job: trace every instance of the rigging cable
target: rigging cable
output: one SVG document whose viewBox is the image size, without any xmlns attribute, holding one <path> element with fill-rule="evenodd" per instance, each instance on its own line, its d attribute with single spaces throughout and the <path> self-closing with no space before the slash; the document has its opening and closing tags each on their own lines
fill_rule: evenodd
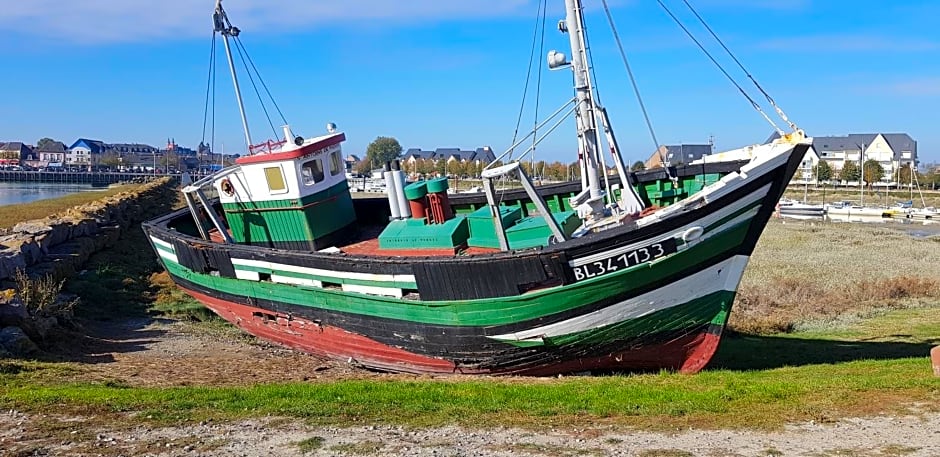
<svg viewBox="0 0 940 457">
<path fill-rule="evenodd" d="M 208 119 L 209 103 L 210 99 L 209 97 L 213 82 L 214 68 L 215 64 L 216 32 L 213 31 L 210 52 L 209 71 L 208 76 L 204 112 L 204 117 L 202 133 L 202 141 L 204 142 L 206 138 L 206 134 Z"/>
<path fill-rule="evenodd" d="M 207 145 L 209 148 L 211 159 L 211 154 L 214 150 L 215 126 L 215 104 L 216 74 L 215 67 L 217 66 L 216 51 L 216 45 L 217 39 L 216 31 L 213 31 L 210 52 L 210 59 L 206 95 L 206 99 L 204 111 L 204 117 L 202 137 L 201 143 L 205 144 L 207 125 L 210 115 L 209 108 L 211 99 L 211 126 L 210 133 L 211 137 L 210 141 Z"/>
<path fill-rule="evenodd" d="M 272 104 L 280 117 L 284 125 L 288 124 L 286 119 L 279 107 L 270 91 L 261 77 L 260 73 L 257 69 L 249 55 L 245 49 L 244 56 L 247 62 L 251 67 L 255 74 L 258 75 L 258 79 L 265 91 Z M 238 38 L 238 44 L 244 48 L 243 44 L 241 42 Z"/>
<path fill-rule="evenodd" d="M 785 132 L 778 126 L 773 121 L 761 108 L 734 79 L 714 57 L 706 49 L 701 43 L 661 0 L 656 0 L 659 4 L 674 21 L 700 49 L 718 68 L 725 76 L 739 91 L 776 131 L 780 136 L 784 136 Z"/>
<path fill-rule="evenodd" d="M 798 129 L 796 125 L 788 119 L 788 117 L 776 103 L 773 98 L 769 95 L 723 42 L 687 0 L 682 0 L 690 10 L 721 46 L 767 99 L 774 108 L 778 114 L 794 131 Z"/>
<path fill-rule="evenodd" d="M 524 112 L 528 95 L 529 84 L 532 78 L 532 72 L 539 32 L 540 24 L 544 24 L 544 17 L 546 14 L 542 6 L 548 1 L 544 0 L 539 7 L 536 20 L 536 25 L 533 34 L 532 45 L 528 64 L 526 77 L 521 104 L 511 144 L 515 144 L 518 137 L 519 130 Z M 512 161 L 512 152 L 507 159 Z M 543 34 L 544 37 L 544 29 Z"/>
<path fill-rule="evenodd" d="M 539 175 L 535 171 L 535 157 L 537 141 L 537 135 L 539 111 L 540 99 L 540 94 L 543 66 L 546 59 L 539 59 L 539 67 L 536 73 L 537 77 L 536 88 L 534 114 L 533 142 L 530 160 L 530 167 L 534 175 Z M 544 56 L 545 32 L 545 25 L 547 17 L 547 0 L 543 0 L 542 9 L 541 36 L 538 56 Z"/>
<path fill-rule="evenodd" d="M 233 37 L 236 45 L 235 47 L 237 51 L 254 90 L 258 98 L 259 103 L 272 130 L 274 139 L 279 137 L 279 136 L 275 127 L 274 126 L 265 104 L 258 89 L 251 71 L 249 70 L 245 56 L 247 52 L 238 37 Z M 260 74 L 258 74 L 258 79 L 261 79 Z M 249 145 L 250 148 L 253 145 Z"/>
<path fill-rule="evenodd" d="M 606 15 L 622 59 L 628 74 L 636 97 L 650 134 L 651 138 L 654 143 L 654 150 L 658 153 L 661 163 L 669 175 L 670 173 L 666 165 L 666 158 L 664 153 L 661 149 L 644 102 L 639 91 L 637 82 L 627 57 L 621 40 L 611 13 L 608 4 L 607 0 L 602 0 Z"/>
</svg>

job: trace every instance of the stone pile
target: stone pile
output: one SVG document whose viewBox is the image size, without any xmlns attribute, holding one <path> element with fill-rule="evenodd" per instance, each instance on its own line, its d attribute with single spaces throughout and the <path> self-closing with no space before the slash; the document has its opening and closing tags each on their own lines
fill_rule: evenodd
<svg viewBox="0 0 940 457">
<path fill-rule="evenodd" d="M 167 177 L 144 184 L 132 191 L 122 193 L 70 209 L 61 214 L 52 215 L 44 219 L 22 222 L 0 234 L 0 358 L 6 354 L 29 355 L 38 349 L 33 341 L 37 338 L 44 339 L 50 328 L 64 324 L 59 320 L 70 319 L 67 312 L 58 316 L 40 315 L 28 309 L 17 296 L 16 284 L 13 279 L 19 269 L 26 272 L 30 278 L 50 277 L 56 280 L 66 279 L 76 274 L 92 254 L 113 245 L 125 229 L 139 230 L 137 224 L 167 211 L 177 199 L 176 183 Z M 67 302 L 69 297 L 59 299 Z"/>
</svg>

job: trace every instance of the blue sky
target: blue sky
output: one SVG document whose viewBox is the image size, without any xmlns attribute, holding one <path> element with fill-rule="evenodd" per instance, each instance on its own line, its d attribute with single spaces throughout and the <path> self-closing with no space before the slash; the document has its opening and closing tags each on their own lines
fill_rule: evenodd
<svg viewBox="0 0 940 457">
<path fill-rule="evenodd" d="M 224 0 L 224 4 L 249 53 L 295 132 L 309 137 L 321 134 L 329 121 L 347 133 L 346 152 L 360 154 L 377 135 L 397 137 L 404 148 L 475 147 L 489 145 L 499 153 L 510 145 L 518 117 L 539 1 L 528 0 L 413 1 L 361 0 L 330 2 L 303 0 Z M 1 0 L 0 19 L 6 25 L 0 49 L 4 109 L 0 111 L 0 141 L 34 142 L 45 135 L 69 143 L 81 136 L 111 142 L 142 142 L 161 147 L 168 136 L 191 148 L 201 141 L 214 0 L 163 0 L 159 2 L 116 0 L 84 0 L 80 2 Z M 788 115 L 811 135 L 906 131 L 917 141 L 923 161 L 940 161 L 940 7 L 939 1 L 811 0 L 692 0 L 693 4 Z M 609 0 L 660 144 L 705 143 L 711 136 L 720 150 L 763 141 L 773 130 L 652 0 Z M 598 86 L 628 161 L 645 159 L 654 149 L 598 0 L 585 0 Z M 218 67 L 215 147 L 231 154 L 246 149 L 226 68 Z M 539 113 L 549 114 L 571 96 L 571 72 L 543 70 Z M 537 159 L 574 161 L 573 122 L 568 122 L 538 148 Z M 664 0 L 760 102 L 764 102 L 735 65 L 716 47 L 679 0 Z M 563 15 L 562 0 L 550 0 L 544 50 L 567 51 L 567 39 L 554 28 Z M 273 135 L 256 104 L 248 103 L 256 143 Z M 534 101 L 531 87 L 522 129 L 533 125 Z M 255 97 L 248 86 L 245 98 Z"/>
</svg>

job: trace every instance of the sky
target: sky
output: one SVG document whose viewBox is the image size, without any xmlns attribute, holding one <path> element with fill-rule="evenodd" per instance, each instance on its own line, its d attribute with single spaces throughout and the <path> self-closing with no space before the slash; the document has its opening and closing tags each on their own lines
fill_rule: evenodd
<svg viewBox="0 0 940 457">
<path fill-rule="evenodd" d="M 223 4 L 265 86 L 295 133 L 308 138 L 324 134 L 330 121 L 346 134 L 345 153 L 361 155 L 377 136 L 394 136 L 404 148 L 491 147 L 499 154 L 572 97 L 571 72 L 539 68 L 549 50 L 568 52 L 568 38 L 557 30 L 565 2 L 549 0 L 544 41 L 536 31 L 541 0 L 406 1 L 376 0 L 224 0 Z M 245 153 L 245 143 L 228 69 L 220 54 L 216 66 L 214 121 L 205 117 L 209 85 L 213 0 L 81 0 L 0 0 L 0 61 L 5 63 L 0 79 L 4 107 L 0 112 L 0 140 L 33 143 L 47 136 L 71 145 L 77 138 L 164 146 L 168 137 L 192 149 L 203 139 L 225 153 Z M 789 118 L 812 137 L 856 133 L 908 133 L 917 141 L 921 162 L 940 162 L 940 2 L 933 0 L 689 0 L 703 18 Z M 646 160 L 657 144 L 706 143 L 712 139 L 719 150 L 763 142 L 774 130 L 654 0 L 607 0 L 657 139 L 651 137 L 599 0 L 584 0 L 597 88 L 627 161 Z M 745 74 L 709 35 L 681 0 L 662 0 L 779 126 L 787 128 Z M 569 118 L 536 148 L 536 160 L 576 160 L 575 124 Z M 274 136 L 245 72 L 239 74 L 254 143 Z M 532 46 L 538 51 L 527 84 Z M 283 124 L 275 114 L 274 127 Z"/>
</svg>

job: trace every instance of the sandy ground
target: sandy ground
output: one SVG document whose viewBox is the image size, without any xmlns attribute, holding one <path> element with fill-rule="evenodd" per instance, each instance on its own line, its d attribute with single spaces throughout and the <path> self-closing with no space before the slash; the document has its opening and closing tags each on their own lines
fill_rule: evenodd
<svg viewBox="0 0 940 457">
<path fill-rule="evenodd" d="M 133 426 L 110 427 L 93 418 L 70 415 L 32 415 L 16 411 L 0 411 L 0 456 L 66 455 L 109 456 L 213 456 L 390 455 L 427 456 L 635 456 L 648 457 L 717 456 L 940 456 L 940 414 L 915 412 L 905 417 L 852 418 L 829 424 L 792 424 L 778 432 L 691 430 L 657 433 L 610 428 L 524 430 L 514 429 L 466 429 L 453 427 L 413 430 L 390 426 L 347 428 L 315 427 L 291 418 L 264 418 L 234 423 L 205 422 L 164 428 Z M 135 386 L 230 385 L 285 381 L 306 381 L 393 376 L 372 373 L 265 344 L 225 329 L 209 332 L 184 323 L 166 320 L 137 319 L 113 323 L 99 323 L 87 328 L 90 336 L 58 350 L 58 357 L 83 363 L 81 380 L 110 380 Z"/>
</svg>

